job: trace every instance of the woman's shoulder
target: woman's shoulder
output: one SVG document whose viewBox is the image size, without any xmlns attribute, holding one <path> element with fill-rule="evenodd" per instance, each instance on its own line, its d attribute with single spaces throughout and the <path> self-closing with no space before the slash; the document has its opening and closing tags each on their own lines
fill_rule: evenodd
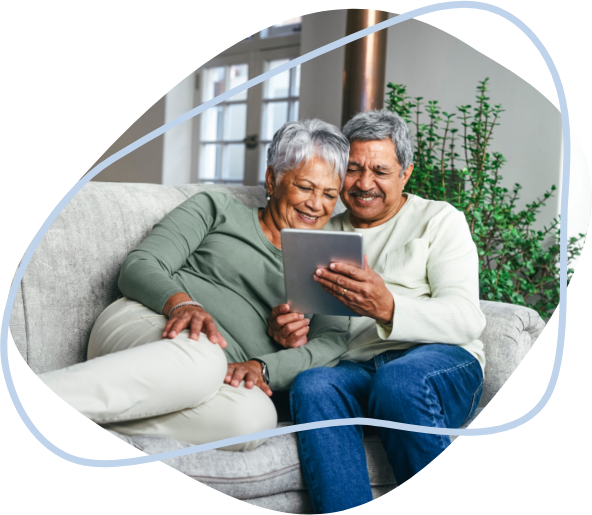
<svg viewBox="0 0 592 515">
<path fill-rule="evenodd" d="M 222 213 L 226 213 L 227 214 L 232 211 L 237 211 L 242 213 L 253 210 L 248 207 L 239 200 L 227 193 L 218 191 L 205 190 L 197 193 L 190 197 L 185 203 L 199 207 L 200 209 L 208 211 L 213 216 Z"/>
</svg>

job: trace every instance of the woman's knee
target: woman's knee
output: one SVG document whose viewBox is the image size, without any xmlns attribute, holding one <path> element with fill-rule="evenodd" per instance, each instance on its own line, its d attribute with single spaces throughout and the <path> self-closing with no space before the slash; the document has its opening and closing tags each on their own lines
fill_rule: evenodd
<svg viewBox="0 0 592 515">
<path fill-rule="evenodd" d="M 257 386 L 249 390 L 242 385 L 234 392 L 240 396 L 239 401 L 233 407 L 231 417 L 227 422 L 232 428 L 231 431 L 235 436 L 243 436 L 270 430 L 277 428 L 277 411 L 271 399 L 261 390 Z M 231 445 L 220 449 L 222 450 L 235 451 L 251 450 L 262 444 L 267 438 L 258 438 L 258 439 Z"/>
</svg>

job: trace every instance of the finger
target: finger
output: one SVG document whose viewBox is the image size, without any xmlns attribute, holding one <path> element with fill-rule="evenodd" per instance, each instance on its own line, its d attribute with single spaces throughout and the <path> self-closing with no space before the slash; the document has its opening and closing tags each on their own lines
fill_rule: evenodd
<svg viewBox="0 0 592 515">
<path fill-rule="evenodd" d="M 330 281 L 323 278 L 317 277 L 319 276 L 314 276 L 316 282 L 318 282 L 326 291 L 330 291 L 337 294 L 341 296 L 344 290 L 345 289 L 349 291 L 354 291 L 350 288 L 347 288 L 347 286 L 336 285 L 336 284 Z"/>
<path fill-rule="evenodd" d="M 291 313 L 277 317 L 275 322 L 279 326 L 278 330 L 284 327 L 288 324 L 304 320 L 304 314 L 296 313 Z"/>
<path fill-rule="evenodd" d="M 290 307 L 289 304 L 282 304 L 273 308 L 270 315 L 270 319 L 275 318 L 290 311 Z"/>
<path fill-rule="evenodd" d="M 308 318 L 300 321 L 291 323 L 285 326 L 279 333 L 280 337 L 286 338 L 296 331 L 300 330 L 304 328 L 308 328 L 310 322 Z"/>
<path fill-rule="evenodd" d="M 331 282 L 342 288 L 345 288 L 349 290 L 353 290 L 357 291 L 361 286 L 361 282 L 356 279 L 351 279 L 345 275 L 340 273 L 334 273 L 327 270 L 318 269 L 313 277 L 316 279 L 321 278 Z"/>
<path fill-rule="evenodd" d="M 304 336 L 308 334 L 310 328 L 309 327 L 305 327 L 301 329 L 292 333 L 286 340 L 286 347 L 293 348 L 294 348 L 296 343 Z"/>
<path fill-rule="evenodd" d="M 173 324 L 170 330 L 169 329 L 168 337 L 172 339 L 176 337 L 181 331 L 188 327 L 190 322 L 190 318 L 183 315 L 174 319 Z"/>
<path fill-rule="evenodd" d="M 168 333 L 174 322 L 174 319 L 169 319 L 166 324 L 163 332 L 162 337 L 165 338 L 167 337 Z"/>
<path fill-rule="evenodd" d="M 367 257 L 365 257 L 364 265 L 364 269 L 359 268 L 354 266 L 341 263 L 331 263 L 329 268 L 334 272 L 345 275 L 357 281 L 362 281 L 362 282 L 367 280 L 368 271 L 366 270 L 367 264 Z"/>
<path fill-rule="evenodd" d="M 235 366 L 231 364 L 229 364 L 227 369 L 227 373 L 224 380 L 225 383 L 230 383 L 231 380 L 235 370 Z"/>
<path fill-rule="evenodd" d="M 322 285 L 323 289 L 326 291 L 338 300 L 344 304 L 349 307 L 347 299 L 340 293 L 336 293 L 332 287 L 327 287 Z"/>
<path fill-rule="evenodd" d="M 199 338 L 200 333 L 202 329 L 203 321 L 202 317 L 197 317 L 193 316 L 191 320 L 190 325 L 190 334 L 189 338 L 197 341 Z"/>
<path fill-rule="evenodd" d="M 249 389 L 252 389 L 257 383 L 258 379 L 256 374 L 250 371 L 245 375 L 244 381 L 245 379 L 245 387 Z"/>
<path fill-rule="evenodd" d="M 268 385 L 263 382 L 259 382 L 261 383 L 257 385 L 266 395 L 271 396 L 272 396 L 272 391 Z"/>
<path fill-rule="evenodd" d="M 226 348 L 227 344 L 225 340 L 222 336 L 218 330 L 215 322 L 211 318 L 203 326 L 202 330 L 206 335 L 211 342 L 218 345 L 222 348 Z"/>
<path fill-rule="evenodd" d="M 243 366 L 239 367 L 237 367 L 234 371 L 230 384 L 231 386 L 238 387 L 244 378 L 247 373 L 247 369 Z"/>
<path fill-rule="evenodd" d="M 368 257 L 365 253 L 364 256 L 363 270 L 367 272 L 372 270 L 371 269 L 368 263 Z"/>
</svg>

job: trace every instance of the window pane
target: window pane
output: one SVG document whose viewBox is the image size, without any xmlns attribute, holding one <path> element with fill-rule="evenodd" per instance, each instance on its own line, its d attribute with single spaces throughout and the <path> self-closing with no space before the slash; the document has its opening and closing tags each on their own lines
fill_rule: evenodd
<svg viewBox="0 0 592 515">
<path fill-rule="evenodd" d="M 222 152 L 223 148 L 222 145 L 216 144 L 207 144 L 202 146 L 200 162 L 199 179 L 214 179 L 220 176 L 219 172 L 222 164 Z"/>
<path fill-rule="evenodd" d="M 202 101 L 207 101 L 225 92 L 225 67 L 216 67 L 204 70 Z"/>
<path fill-rule="evenodd" d="M 274 102 L 265 104 L 264 108 L 263 125 L 263 140 L 271 140 L 276 131 L 286 122 L 288 121 L 288 102 Z"/>
<path fill-rule="evenodd" d="M 302 17 L 295 17 L 278 24 L 274 25 L 274 27 L 277 27 L 289 25 L 300 23 L 302 22 Z"/>
<path fill-rule="evenodd" d="M 225 179 L 235 179 L 242 180 L 244 176 L 245 148 L 245 144 L 227 144 L 225 150 L 225 157 L 222 177 Z"/>
<path fill-rule="evenodd" d="M 229 90 L 241 84 L 245 83 L 248 79 L 248 64 L 239 64 L 230 66 L 229 71 Z M 246 100 L 247 98 L 247 89 L 245 91 L 236 95 L 229 100 L 233 100 L 231 101 Z"/>
<path fill-rule="evenodd" d="M 284 98 L 289 96 L 290 84 L 290 69 L 270 79 L 265 82 L 265 94 L 264 98 L 268 99 L 279 98 Z M 288 59 L 281 59 L 268 62 L 267 67 L 268 71 L 288 62 Z"/>
<path fill-rule="evenodd" d="M 246 133 L 246 124 L 247 104 L 230 104 L 226 106 L 226 111 L 224 121 L 224 140 L 244 140 Z"/>
<path fill-rule="evenodd" d="M 300 77 L 301 65 L 299 65 L 297 66 L 291 70 L 292 72 L 292 91 L 291 96 L 299 97 L 300 79 Z"/>
<path fill-rule="evenodd" d="M 296 101 L 292 103 L 291 107 L 290 120 L 298 120 L 299 112 L 299 101 Z"/>
<path fill-rule="evenodd" d="M 223 108 L 221 105 L 206 110 L 201 116 L 201 134 L 200 136 L 202 141 L 218 141 L 222 139 L 223 133 Z"/>
</svg>

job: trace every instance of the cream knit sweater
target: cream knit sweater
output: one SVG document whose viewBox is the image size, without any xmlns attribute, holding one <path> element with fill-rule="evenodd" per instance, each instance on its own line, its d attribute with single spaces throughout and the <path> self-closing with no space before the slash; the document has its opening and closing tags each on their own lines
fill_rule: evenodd
<svg viewBox="0 0 592 515">
<path fill-rule="evenodd" d="M 385 351 L 405 349 L 424 343 L 438 343 L 460 345 L 477 358 L 483 368 L 485 364 L 483 345 L 478 339 L 485 326 L 485 317 L 480 310 L 478 288 L 478 256 L 464 215 L 446 202 L 426 200 L 411 194 L 403 194 L 408 198 L 400 211 L 391 219 L 382 225 L 367 229 L 357 229 L 352 226 L 347 211 L 332 218 L 324 229 L 362 233 L 364 241 L 364 252 L 368 257 L 370 267 L 381 275 L 393 297 L 395 306 L 392 324 L 380 325 L 373 318 L 355 317 L 350 318 L 348 351 L 341 359 L 363 362 Z"/>
</svg>

